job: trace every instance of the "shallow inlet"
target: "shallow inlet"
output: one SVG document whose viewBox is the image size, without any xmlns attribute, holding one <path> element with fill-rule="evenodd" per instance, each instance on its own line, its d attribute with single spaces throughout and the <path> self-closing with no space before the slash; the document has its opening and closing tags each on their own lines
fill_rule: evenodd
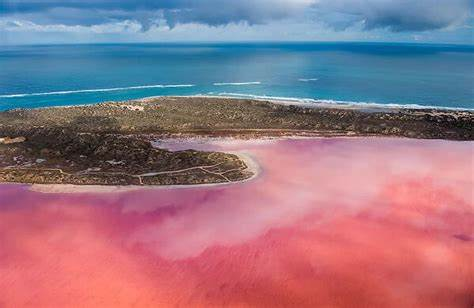
<svg viewBox="0 0 474 308">
<path fill-rule="evenodd" d="M 467 307 L 472 299 L 474 269 L 471 262 L 474 257 L 472 226 L 474 219 L 472 193 L 473 143 L 379 138 L 325 138 L 319 139 L 238 141 L 230 139 L 203 142 L 196 140 L 186 143 L 176 141 L 161 144 L 178 149 L 187 147 L 248 153 L 260 166 L 261 174 L 251 181 L 234 185 L 177 189 L 148 189 L 110 193 L 48 194 L 32 191 L 28 185 L 0 185 L 0 288 L 7 291 L 0 296 L 0 305 L 16 307 L 33 303 L 37 306 L 226 306 L 347 306 L 353 304 L 388 307 L 441 305 Z"/>
</svg>

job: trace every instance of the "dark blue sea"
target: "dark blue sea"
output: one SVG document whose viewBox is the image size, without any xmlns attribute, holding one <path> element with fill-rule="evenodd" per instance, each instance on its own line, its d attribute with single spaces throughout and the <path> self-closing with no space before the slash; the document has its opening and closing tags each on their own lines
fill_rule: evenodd
<svg viewBox="0 0 474 308">
<path fill-rule="evenodd" d="M 21 46 L 0 46 L 0 110 L 49 106 L 72 105 L 164 95 L 202 95 L 244 97 L 257 97 L 310 102 L 325 101 L 330 103 L 415 105 L 457 108 L 474 108 L 474 46 L 364 43 L 242 43 L 238 44 L 120 44 Z"/>
</svg>

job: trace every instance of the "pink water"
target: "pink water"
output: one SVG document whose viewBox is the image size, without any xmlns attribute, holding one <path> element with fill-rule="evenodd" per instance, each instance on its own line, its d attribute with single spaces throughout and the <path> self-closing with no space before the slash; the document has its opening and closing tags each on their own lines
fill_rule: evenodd
<svg viewBox="0 0 474 308">
<path fill-rule="evenodd" d="M 325 306 L 424 307 L 435 306 L 470 307 L 474 302 L 474 265 L 473 142 L 421 141 L 398 139 L 340 139 L 266 141 L 220 141 L 192 146 L 231 151 L 244 151 L 252 156 L 261 168 L 261 174 L 255 179 L 244 183 L 203 188 L 149 189 L 117 193 L 49 194 L 31 191 L 27 185 L 0 185 L 0 307 L 63 307 L 264 306 Z M 178 149 L 184 145 L 168 143 Z"/>
</svg>

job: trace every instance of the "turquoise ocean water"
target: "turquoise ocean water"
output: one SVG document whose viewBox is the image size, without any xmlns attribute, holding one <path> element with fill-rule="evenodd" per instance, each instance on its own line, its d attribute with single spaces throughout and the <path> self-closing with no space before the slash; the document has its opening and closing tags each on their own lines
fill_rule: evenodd
<svg viewBox="0 0 474 308">
<path fill-rule="evenodd" d="M 326 100 L 333 103 L 418 105 L 457 108 L 474 108 L 474 46 L 403 44 L 357 43 L 242 43 L 238 44 L 126 44 L 23 46 L 0 46 L 0 110 L 49 106 L 72 105 L 164 95 L 206 95 L 248 97 L 267 97 L 296 100 L 304 99 L 308 102 Z"/>
</svg>

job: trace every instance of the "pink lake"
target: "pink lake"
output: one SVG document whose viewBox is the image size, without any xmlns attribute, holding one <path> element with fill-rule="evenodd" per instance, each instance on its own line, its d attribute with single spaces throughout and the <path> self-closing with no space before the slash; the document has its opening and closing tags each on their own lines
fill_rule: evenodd
<svg viewBox="0 0 474 308">
<path fill-rule="evenodd" d="M 228 140 L 165 144 L 176 149 L 189 147 L 241 152 L 249 154 L 260 168 L 259 176 L 244 183 L 207 187 L 143 189 L 109 193 L 45 193 L 32 191 L 28 185 L 0 185 L 0 307 L 214 307 L 218 306 L 301 307 L 327 306 L 336 307 L 471 307 L 474 303 L 474 265 L 473 142 L 463 142 L 370 138 L 237 141 Z"/>
</svg>

